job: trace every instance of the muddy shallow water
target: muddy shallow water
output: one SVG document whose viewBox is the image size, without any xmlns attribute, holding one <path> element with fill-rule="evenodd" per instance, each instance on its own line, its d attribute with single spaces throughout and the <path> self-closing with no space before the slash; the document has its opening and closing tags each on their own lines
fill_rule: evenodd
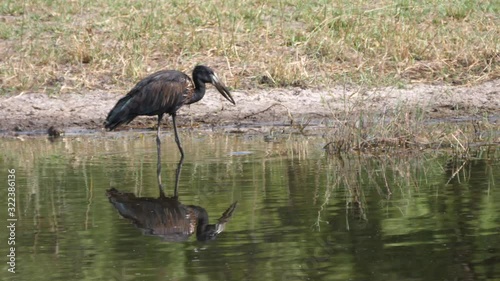
<svg viewBox="0 0 500 281">
<path fill-rule="evenodd" d="M 232 203 L 237 202 L 236 209 L 220 234 L 212 242 L 197 241 L 195 233 L 182 242 L 168 242 L 125 217 L 105 194 L 111 188 L 151 201 L 159 196 L 156 171 L 156 149 L 153 132 L 74 134 L 52 141 L 44 137 L 0 138 L 0 178 L 7 180 L 10 169 L 15 169 L 16 187 L 15 233 L 16 275 L 2 269 L 0 279 L 37 280 L 131 279 L 136 280 L 481 280 L 498 280 L 500 276 L 500 193 L 497 186 L 500 181 L 499 149 L 476 150 L 470 161 L 465 162 L 442 151 L 375 156 L 346 154 L 341 158 L 327 156 L 323 148 L 327 140 L 319 136 L 281 135 L 271 138 L 258 134 L 233 134 L 183 130 L 181 136 L 186 154 L 179 180 L 179 203 L 205 208 L 210 223 L 215 224 Z M 162 135 L 162 181 L 168 195 L 172 196 L 179 155 L 170 131 Z M 5 261 L 8 232 L 0 232 Z M 7 207 L 7 196 L 1 196 L 0 205 Z M 0 213 L 0 220 L 7 224 L 6 211 Z"/>
</svg>

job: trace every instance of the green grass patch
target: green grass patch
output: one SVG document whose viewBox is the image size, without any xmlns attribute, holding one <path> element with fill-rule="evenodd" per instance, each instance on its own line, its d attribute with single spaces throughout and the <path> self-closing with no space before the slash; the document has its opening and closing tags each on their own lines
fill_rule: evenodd
<svg viewBox="0 0 500 281">
<path fill-rule="evenodd" d="M 231 1 L 136 1 L 94 0 L 72 1 L 53 0 L 7 1 L 0 4 L 0 64 L 2 92 L 38 91 L 61 92 L 100 89 L 122 91 L 145 75 L 158 69 L 169 68 L 189 71 L 198 63 L 210 64 L 234 88 L 251 88 L 261 86 L 280 86 L 320 87 L 336 84 L 340 76 L 365 85 L 389 85 L 412 82 L 442 82 L 458 84 L 475 83 L 500 77 L 500 5 L 498 1 L 439 1 L 435 0 L 425 1 L 319 1 L 307 2 L 295 0 L 266 2 L 253 0 Z"/>
</svg>

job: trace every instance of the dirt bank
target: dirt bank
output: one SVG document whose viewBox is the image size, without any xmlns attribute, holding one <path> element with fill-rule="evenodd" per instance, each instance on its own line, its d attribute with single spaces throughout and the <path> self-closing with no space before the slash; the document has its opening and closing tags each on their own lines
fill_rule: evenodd
<svg viewBox="0 0 500 281">
<path fill-rule="evenodd" d="M 237 103 L 235 107 L 225 100 L 211 87 L 203 100 L 195 104 L 184 107 L 179 111 L 178 119 L 181 126 L 190 126 L 223 124 L 233 126 L 246 126 L 265 123 L 290 123 L 291 118 L 296 122 L 304 122 L 304 120 L 324 120 L 333 117 L 332 113 L 342 115 L 346 112 L 355 115 L 358 111 L 381 112 L 391 112 L 407 107 L 411 109 L 419 106 L 431 118 L 481 116 L 486 113 L 495 116 L 500 116 L 500 79 L 471 87 L 435 85 L 410 85 L 402 89 L 392 87 L 368 90 L 357 87 L 340 87 L 329 89 L 260 89 L 244 91 L 233 90 L 233 96 Z M 51 125 L 61 129 L 74 128 L 100 130 L 108 112 L 114 105 L 121 95 L 95 91 L 82 94 L 77 93 L 52 96 L 36 93 L 22 93 L 14 96 L 0 97 L 0 129 L 5 133 L 17 131 L 44 131 Z M 140 117 L 124 128 L 153 126 L 156 118 Z"/>
</svg>

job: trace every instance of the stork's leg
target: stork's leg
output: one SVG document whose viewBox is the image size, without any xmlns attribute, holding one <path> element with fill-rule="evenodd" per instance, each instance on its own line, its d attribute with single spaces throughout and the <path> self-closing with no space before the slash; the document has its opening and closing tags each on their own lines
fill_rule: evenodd
<svg viewBox="0 0 500 281">
<path fill-rule="evenodd" d="M 176 118 L 175 120 L 176 114 L 174 113 L 173 112 L 172 117 L 174 130 L 175 136 L 175 142 L 176 142 L 179 149 L 181 156 L 181 160 L 180 160 L 182 163 L 184 156 L 184 152 L 181 145 L 180 140 L 178 136 L 178 134 L 176 124 Z"/>
<path fill-rule="evenodd" d="M 161 177 L 161 149 L 160 130 L 160 126 L 163 115 L 164 114 L 160 114 L 158 115 L 157 132 L 157 136 L 156 140 L 157 146 L 157 176 L 158 184 L 160 191 L 160 195 L 161 197 L 165 197 L 164 189 L 163 189 Z"/>
<path fill-rule="evenodd" d="M 181 157 L 178 163 L 177 169 L 176 171 L 176 175 L 174 191 L 174 197 L 177 198 L 178 198 L 178 188 L 180 177 L 182 167 L 183 163 L 183 157 Z"/>
</svg>

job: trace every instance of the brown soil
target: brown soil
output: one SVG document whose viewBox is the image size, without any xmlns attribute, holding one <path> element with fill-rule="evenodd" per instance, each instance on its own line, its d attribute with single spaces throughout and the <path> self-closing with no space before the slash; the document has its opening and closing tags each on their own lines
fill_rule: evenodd
<svg viewBox="0 0 500 281">
<path fill-rule="evenodd" d="M 407 108 L 411 109 L 420 108 L 431 118 L 446 118 L 490 115 L 498 117 L 500 113 L 500 80 L 496 80 L 469 87 L 441 85 L 410 85 L 403 89 L 392 87 L 368 90 L 355 87 L 341 87 L 329 89 L 258 89 L 246 91 L 235 90 L 232 94 L 236 102 L 236 106 L 231 105 L 211 87 L 204 99 L 195 104 L 181 108 L 178 114 L 178 122 L 180 126 L 224 125 L 233 127 L 248 127 L 265 124 L 289 124 L 292 120 L 297 123 L 315 120 L 319 121 L 340 116 L 355 116 L 357 112 L 392 112 Z M 83 94 L 66 94 L 55 96 L 37 93 L 22 93 L 17 95 L 0 97 L 0 130 L 6 133 L 18 131 L 37 132 L 44 132 L 51 126 L 64 130 L 74 128 L 94 130 L 102 130 L 104 119 L 109 111 L 120 97 L 120 95 L 94 91 Z M 156 117 L 139 117 L 122 129 L 154 127 Z"/>
</svg>

